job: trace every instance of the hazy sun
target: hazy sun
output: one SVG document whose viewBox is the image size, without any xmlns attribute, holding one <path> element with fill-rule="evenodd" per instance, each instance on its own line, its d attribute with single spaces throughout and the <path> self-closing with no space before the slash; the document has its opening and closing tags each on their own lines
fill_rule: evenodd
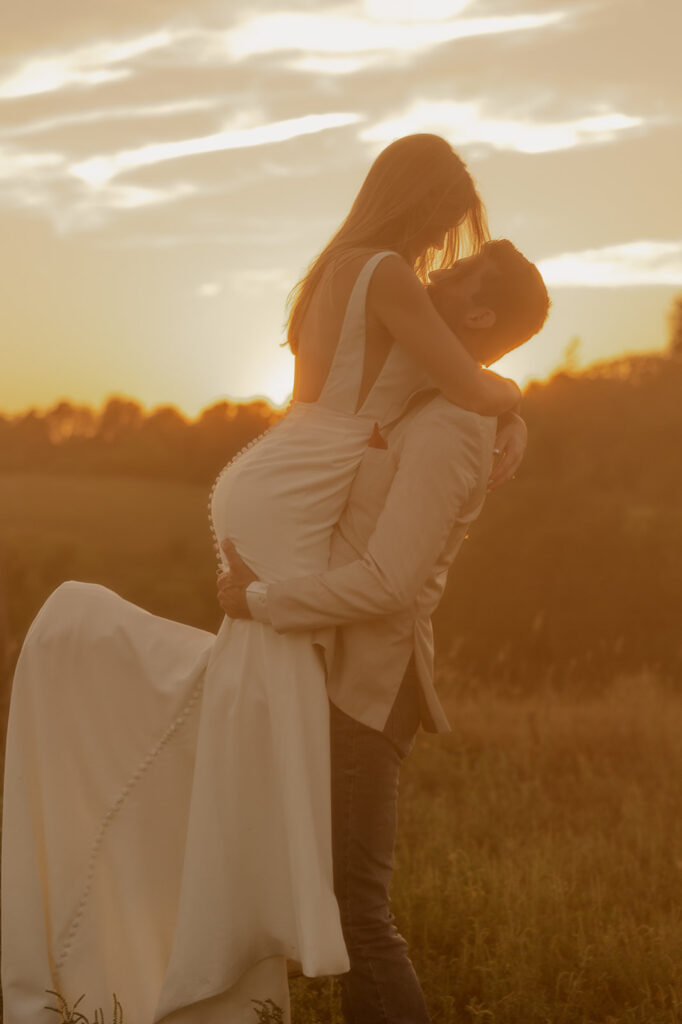
<svg viewBox="0 0 682 1024">
<path fill-rule="evenodd" d="M 283 358 L 278 358 L 275 362 L 263 375 L 263 394 L 269 398 L 275 405 L 286 405 L 290 398 L 293 389 L 294 369 L 294 361 L 290 355 L 282 353 Z"/>
</svg>

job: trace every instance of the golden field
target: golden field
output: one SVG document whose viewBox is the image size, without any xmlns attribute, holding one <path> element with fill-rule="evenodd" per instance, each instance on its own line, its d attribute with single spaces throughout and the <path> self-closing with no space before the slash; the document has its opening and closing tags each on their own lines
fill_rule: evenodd
<svg viewBox="0 0 682 1024">
<path fill-rule="evenodd" d="M 436 1024 L 675 1024 L 682 1016 L 682 695 L 674 676 L 644 670 L 582 679 L 573 672 L 569 687 L 558 670 L 526 679 L 522 690 L 505 679 L 459 672 L 456 657 L 440 660 L 441 687 L 455 728 L 449 737 L 421 736 L 404 769 L 394 900 L 396 917 L 407 938 Z M 52 588 L 65 578 L 95 579 L 154 612 L 214 629 L 220 619 L 213 592 L 214 566 L 206 520 L 206 487 L 176 480 L 0 474 L 0 518 L 14 650 L 31 617 Z M 294 983 L 294 1020 L 300 1024 L 335 1024 L 341 1020 L 333 982 L 300 980 Z"/>
</svg>

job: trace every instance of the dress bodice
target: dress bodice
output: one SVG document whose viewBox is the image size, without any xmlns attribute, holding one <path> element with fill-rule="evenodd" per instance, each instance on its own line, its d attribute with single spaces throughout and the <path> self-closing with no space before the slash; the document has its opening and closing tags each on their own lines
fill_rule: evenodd
<svg viewBox="0 0 682 1024">
<path fill-rule="evenodd" d="M 365 359 L 366 337 L 366 303 L 370 281 L 376 267 L 387 255 L 397 255 L 390 251 L 381 251 L 370 257 L 361 268 L 349 296 L 341 330 L 329 372 L 317 402 L 311 404 L 379 422 L 386 422 L 394 411 L 426 380 L 424 372 L 402 346 L 393 343 L 386 359 L 369 392 L 358 409 L 358 403 Z"/>
</svg>

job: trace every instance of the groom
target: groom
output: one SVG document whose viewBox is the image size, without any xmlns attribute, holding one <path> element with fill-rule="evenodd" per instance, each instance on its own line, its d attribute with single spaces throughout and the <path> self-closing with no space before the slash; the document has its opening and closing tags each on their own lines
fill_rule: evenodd
<svg viewBox="0 0 682 1024">
<path fill-rule="evenodd" d="M 433 641 L 430 617 L 443 594 L 448 570 L 470 526 L 480 512 L 489 485 L 505 481 L 521 460 L 526 427 L 517 415 L 499 431 L 497 445 L 505 451 L 504 463 L 489 477 L 498 421 L 457 408 L 433 390 L 414 394 L 397 420 L 376 425 L 332 541 L 329 570 L 319 575 L 268 584 L 259 582 L 228 540 L 224 547 L 232 568 L 218 582 L 220 604 L 230 617 L 249 617 L 272 624 L 279 632 L 339 625 L 334 652 L 327 652 L 331 739 L 334 882 L 351 968 L 341 980 L 343 1013 L 348 1024 L 427 1024 L 430 1017 L 403 939 L 393 924 L 388 893 L 393 867 L 399 770 L 420 724 L 428 731 L 445 732 L 450 728 L 433 686 Z M 489 242 L 480 253 L 432 275 L 429 291 L 434 306 L 479 363 L 488 365 L 538 332 L 546 319 L 550 302 L 541 275 L 508 240 Z"/>
</svg>

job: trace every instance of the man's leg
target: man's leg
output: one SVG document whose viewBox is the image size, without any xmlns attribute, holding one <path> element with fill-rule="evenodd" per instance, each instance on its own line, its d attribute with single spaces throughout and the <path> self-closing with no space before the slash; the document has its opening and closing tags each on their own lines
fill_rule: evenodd
<svg viewBox="0 0 682 1024">
<path fill-rule="evenodd" d="M 397 819 L 398 780 L 401 763 L 411 744 L 400 739 L 414 707 L 414 673 L 410 665 L 391 718 L 396 727 L 387 735 L 361 724 L 331 705 L 332 803 L 335 889 L 351 965 L 350 972 L 341 976 L 342 1004 L 346 1024 L 429 1024 L 429 1018 L 420 986 L 407 952 L 407 944 L 395 927 L 390 909 L 388 893 L 393 867 Z"/>
</svg>

